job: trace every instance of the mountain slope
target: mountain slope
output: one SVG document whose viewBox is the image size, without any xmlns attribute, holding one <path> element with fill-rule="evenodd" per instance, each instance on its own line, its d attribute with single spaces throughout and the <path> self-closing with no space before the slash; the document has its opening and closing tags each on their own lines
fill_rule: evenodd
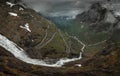
<svg viewBox="0 0 120 76">
<path fill-rule="evenodd" d="M 60 33 L 56 27 L 53 23 L 47 20 L 40 16 L 34 11 L 30 9 L 26 9 L 24 8 L 20 5 L 15 5 L 11 7 L 8 5 L 6 5 L 5 3 L 0 5 L 0 22 L 0 34 L 4 35 L 5 36 L 9 39 L 14 42 L 21 47 L 28 53 L 31 58 L 37 58 L 41 59 L 47 57 L 55 59 L 54 58 L 66 57 L 67 55 L 65 50 L 66 48 L 66 46 L 64 42 L 62 37 L 61 37 Z M 60 44 L 58 44 L 56 46 L 56 42 Z"/>
<path fill-rule="evenodd" d="M 4 48 L 10 52 L 17 58 L 27 63 L 29 63 L 41 65 L 52 66 L 56 66 L 56 65 L 60 67 L 61 66 L 68 62 L 69 62 L 81 59 L 82 57 L 82 53 L 80 53 L 84 50 L 83 48 L 84 46 L 82 42 L 64 33 L 53 24 L 53 23 L 39 15 L 34 10 L 26 8 L 18 4 L 16 4 L 9 2 L 4 2 L 6 3 L 1 3 L 0 11 L 1 10 L 0 15 L 1 13 L 0 18 L 1 23 L 0 26 L 0 37 L 1 39 L 0 46 Z M 33 62 L 35 63 L 32 63 Z"/>
<path fill-rule="evenodd" d="M 80 51 L 84 51 L 84 49 L 86 45 L 82 42 L 75 36 L 70 36 L 69 34 L 65 34 L 56 28 L 54 24 L 44 18 L 40 16 L 34 11 L 30 9 L 26 9 L 19 5 L 14 5 L 14 6 L 10 8 L 11 7 L 5 4 L 7 3 L 0 3 L 0 42 L 1 47 L 0 48 L 0 76 L 119 76 L 120 71 L 120 64 L 119 59 L 120 51 L 119 53 L 120 48 L 119 39 L 118 32 L 119 34 L 119 29 L 114 31 L 112 36 L 108 40 L 104 42 L 105 46 L 104 45 L 105 48 L 101 50 L 99 49 L 98 48 L 99 52 L 95 53 L 95 55 L 86 59 L 79 60 L 75 62 L 74 61 L 72 66 L 68 64 L 67 66 L 67 64 L 62 67 L 58 68 L 53 68 L 29 64 L 22 61 L 17 58 L 12 54 L 6 49 L 1 46 L 8 46 L 6 47 L 12 46 L 16 48 L 10 48 L 14 51 L 15 51 L 17 47 L 17 50 L 21 50 L 22 47 L 25 51 L 31 58 L 44 59 L 48 62 L 54 62 L 54 60 L 46 60 L 50 58 L 55 59 L 65 57 L 69 57 L 66 55 L 69 55 L 69 50 L 73 49 L 70 57 L 78 57 Z M 4 42 L 4 41 L 8 40 L 8 42 L 10 41 L 14 44 L 12 45 Z M 70 44 L 67 46 L 66 47 L 66 42 Z M 82 65 L 83 66 L 79 67 L 81 63 Z M 67 47 L 71 46 L 70 48 Z M 69 40 L 68 41 L 68 42 L 65 41 Z M 24 58 L 24 53 L 23 56 Z M 99 59 L 99 64 L 98 62 Z"/>
</svg>

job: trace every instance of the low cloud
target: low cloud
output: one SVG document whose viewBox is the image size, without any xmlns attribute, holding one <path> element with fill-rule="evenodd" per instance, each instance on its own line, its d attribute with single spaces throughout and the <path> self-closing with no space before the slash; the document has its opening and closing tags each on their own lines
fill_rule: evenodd
<svg viewBox="0 0 120 76">
<path fill-rule="evenodd" d="M 69 16 L 73 17 L 82 12 L 88 9 L 91 4 L 92 3 L 98 1 L 106 1 L 104 0 L 23 0 L 24 3 L 29 7 L 33 9 L 38 12 L 39 12 L 44 15 L 47 16 Z"/>
</svg>

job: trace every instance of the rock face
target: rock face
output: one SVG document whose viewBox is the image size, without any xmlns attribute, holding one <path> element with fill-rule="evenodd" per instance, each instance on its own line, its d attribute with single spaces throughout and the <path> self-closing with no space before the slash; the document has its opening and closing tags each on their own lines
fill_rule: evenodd
<svg viewBox="0 0 120 76">
<path fill-rule="evenodd" d="M 77 18 L 81 21 L 86 22 L 95 23 L 95 22 L 103 20 L 103 18 L 104 18 L 107 11 L 107 9 L 102 7 L 100 3 L 95 3 L 93 4 L 92 4 L 90 8 L 87 12 L 83 12 L 82 14 L 77 15 Z"/>
<path fill-rule="evenodd" d="M 106 32 L 110 31 L 113 24 L 116 23 L 117 20 L 113 11 L 114 10 L 109 10 L 108 8 L 104 7 L 103 6 L 103 5 L 98 2 L 99 3 L 96 3 L 92 4 L 89 10 L 84 12 L 81 14 L 77 15 L 76 20 L 87 23 L 87 24 L 91 30 L 92 32 L 92 30 L 98 32 Z"/>
</svg>

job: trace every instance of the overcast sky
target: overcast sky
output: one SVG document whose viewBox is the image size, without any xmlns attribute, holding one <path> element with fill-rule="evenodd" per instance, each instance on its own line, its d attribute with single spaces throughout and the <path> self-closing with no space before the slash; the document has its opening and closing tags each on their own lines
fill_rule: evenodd
<svg viewBox="0 0 120 76">
<path fill-rule="evenodd" d="M 26 3 L 30 8 L 32 8 L 38 12 L 39 12 L 44 15 L 51 16 L 74 16 L 84 11 L 85 10 L 87 10 L 91 4 L 92 3 L 98 1 L 107 1 L 105 0 L 23 0 L 25 4 Z"/>
</svg>

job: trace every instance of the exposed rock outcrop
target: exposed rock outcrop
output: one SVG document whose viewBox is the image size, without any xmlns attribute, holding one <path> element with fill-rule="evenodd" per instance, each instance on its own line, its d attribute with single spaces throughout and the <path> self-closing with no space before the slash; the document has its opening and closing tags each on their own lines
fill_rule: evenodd
<svg viewBox="0 0 120 76">
<path fill-rule="evenodd" d="M 77 15 L 76 20 L 81 21 L 79 22 L 84 22 L 90 27 L 88 28 L 92 30 L 90 31 L 101 32 L 107 32 L 111 31 L 111 27 L 112 27 L 113 30 L 115 28 L 113 27 L 112 26 L 116 23 L 117 19 L 115 15 L 115 11 L 114 13 L 112 9 L 111 11 L 109 8 L 103 6 L 101 3 L 97 2 L 97 3 L 92 4 L 89 10 L 84 12 L 81 14 Z"/>
</svg>

